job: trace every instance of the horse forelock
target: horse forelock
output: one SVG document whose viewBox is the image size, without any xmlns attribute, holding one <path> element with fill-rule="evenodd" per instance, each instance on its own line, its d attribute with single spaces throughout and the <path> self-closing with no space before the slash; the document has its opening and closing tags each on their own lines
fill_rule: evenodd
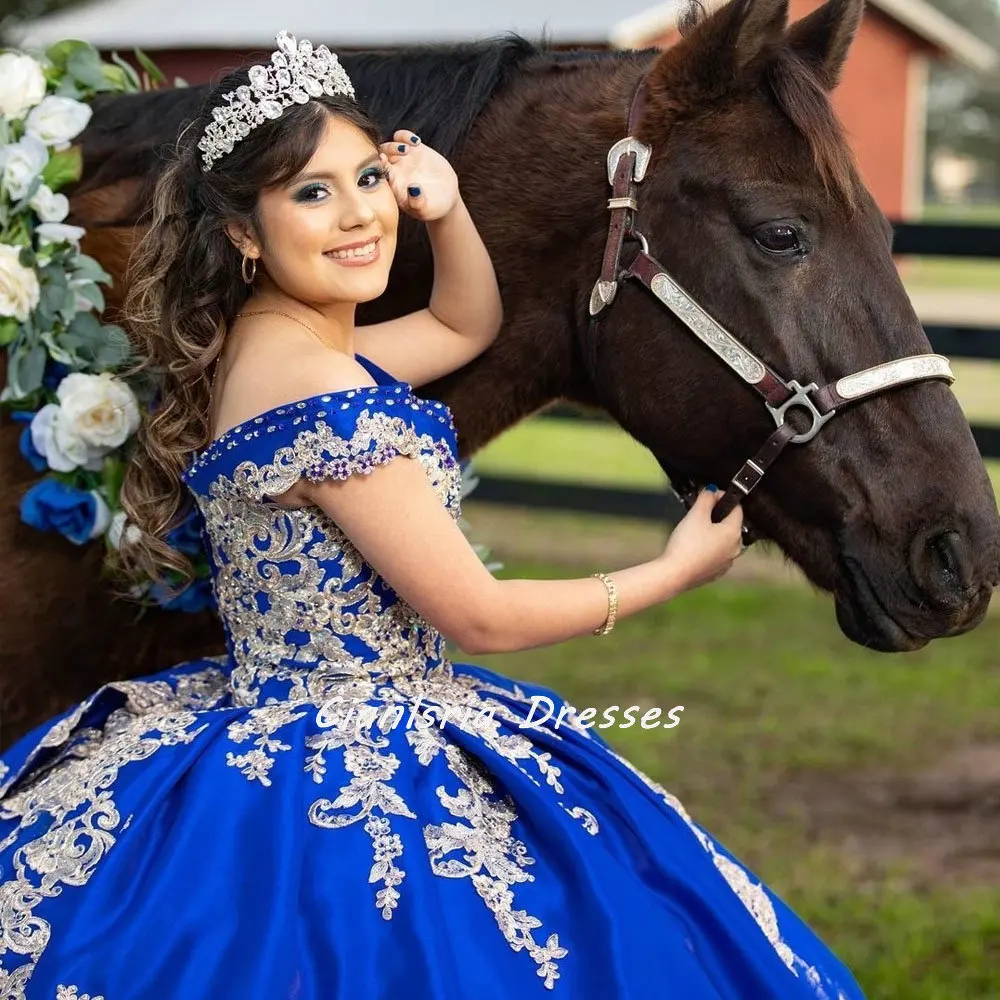
<svg viewBox="0 0 1000 1000">
<path fill-rule="evenodd" d="M 854 158 L 832 106 L 827 92 L 807 63 L 788 46 L 777 50 L 769 63 L 767 77 L 771 92 L 778 106 L 808 144 L 816 168 L 826 188 L 850 208 L 856 202 L 856 174 Z"/>
</svg>

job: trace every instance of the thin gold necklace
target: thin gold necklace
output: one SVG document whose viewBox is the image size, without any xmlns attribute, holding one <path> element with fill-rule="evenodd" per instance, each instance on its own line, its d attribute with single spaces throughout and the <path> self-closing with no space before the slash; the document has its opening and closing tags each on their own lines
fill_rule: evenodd
<svg viewBox="0 0 1000 1000">
<path fill-rule="evenodd" d="M 237 314 L 237 319 L 246 317 L 264 315 L 278 315 L 296 322 L 305 328 L 324 346 L 332 350 L 338 350 L 329 344 L 308 324 L 296 316 L 277 310 L 256 310 Z M 214 396 L 214 390 L 221 358 L 221 351 L 216 360 L 210 387 L 210 395 Z"/>
</svg>

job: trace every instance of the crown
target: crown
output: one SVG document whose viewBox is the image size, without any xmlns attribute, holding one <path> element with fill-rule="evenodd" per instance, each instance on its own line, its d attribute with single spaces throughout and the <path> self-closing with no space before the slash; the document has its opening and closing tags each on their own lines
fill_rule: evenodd
<svg viewBox="0 0 1000 1000">
<path fill-rule="evenodd" d="M 232 151 L 235 144 L 246 137 L 251 130 L 268 121 L 279 118 L 287 106 L 306 103 L 310 98 L 339 95 L 355 98 L 354 89 L 349 77 L 337 57 L 324 44 L 314 49 L 309 39 L 298 40 L 286 30 L 276 35 L 278 49 L 271 54 L 271 65 L 252 65 L 249 70 L 249 85 L 238 86 L 235 91 L 222 95 L 226 103 L 212 109 L 213 120 L 207 127 L 198 144 L 205 170 L 211 170 L 214 162 Z"/>
</svg>

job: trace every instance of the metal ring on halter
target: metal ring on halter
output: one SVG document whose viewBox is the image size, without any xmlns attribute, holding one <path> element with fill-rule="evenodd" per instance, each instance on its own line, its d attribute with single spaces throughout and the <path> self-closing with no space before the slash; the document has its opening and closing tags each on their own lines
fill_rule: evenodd
<svg viewBox="0 0 1000 1000">
<path fill-rule="evenodd" d="M 835 415 L 836 411 L 832 410 L 825 413 L 820 412 L 810 397 L 810 393 L 818 391 L 818 386 L 814 383 L 804 386 L 794 379 L 787 382 L 788 388 L 794 391 L 794 395 L 777 408 L 768 403 L 764 404 L 780 429 L 784 424 L 787 410 L 794 407 L 802 408 L 808 411 L 812 420 L 812 425 L 808 430 L 791 438 L 789 443 L 800 444 L 810 441 L 816 436 L 821 428 Z"/>
<path fill-rule="evenodd" d="M 640 245 L 642 252 L 648 255 L 649 251 L 649 245 L 644 235 L 637 230 L 631 229 L 628 233 L 629 237 L 637 241 Z"/>
</svg>

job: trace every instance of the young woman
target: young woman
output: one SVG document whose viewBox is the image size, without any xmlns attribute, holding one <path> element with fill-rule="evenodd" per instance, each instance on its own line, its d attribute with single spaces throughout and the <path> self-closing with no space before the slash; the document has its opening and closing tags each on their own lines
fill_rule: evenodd
<svg viewBox="0 0 1000 1000">
<path fill-rule="evenodd" d="M 552 693 L 447 657 L 446 638 L 470 654 L 526 649 L 611 630 L 617 620 L 720 576 L 740 550 L 740 514 L 712 524 L 713 495 L 705 492 L 657 559 L 605 575 L 572 580 L 495 580 L 459 527 L 460 473 L 450 412 L 415 389 L 484 351 L 501 325 L 501 303 L 493 270 L 446 161 L 405 130 L 381 145 L 335 56 L 282 33 L 271 64 L 234 74 L 212 93 L 158 187 L 153 221 L 136 267 L 131 321 L 163 385 L 123 491 L 130 521 L 120 549 L 124 570 L 139 575 L 190 567 L 164 540 L 191 494 L 202 511 L 228 653 L 132 681 L 109 684 L 8 751 L 0 795 L 0 975 L 4 997 L 123 1000 L 353 1000 L 358 997 L 451 1000 L 561 995 L 574 1000 L 859 998 L 852 976 L 800 920 L 690 819 L 680 803 L 618 756 L 597 731 L 593 710 L 578 713 Z M 428 224 L 436 274 L 429 308 L 392 322 L 356 329 L 354 309 L 386 288 L 400 209 Z"/>
</svg>

